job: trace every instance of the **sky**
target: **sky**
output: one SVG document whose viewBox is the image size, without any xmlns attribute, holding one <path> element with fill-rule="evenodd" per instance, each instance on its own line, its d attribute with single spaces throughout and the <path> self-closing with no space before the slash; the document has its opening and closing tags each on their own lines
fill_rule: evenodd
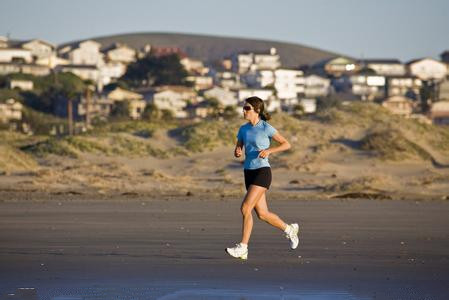
<svg viewBox="0 0 449 300">
<path fill-rule="evenodd" d="M 12 39 L 27 39 L 38 38 L 57 44 L 82 39 L 122 33 L 147 32 L 166 32 L 189 33 L 261 39 L 296 43 L 359 58 L 396 58 L 405 62 L 414 58 L 427 57 L 438 58 L 442 52 L 449 49 L 449 1 L 445 0 L 313 0 L 308 1 L 294 0 L 167 0 L 160 1 L 146 0 L 109 1 L 101 0 L 0 0 L 0 36 L 8 36 Z"/>
</svg>

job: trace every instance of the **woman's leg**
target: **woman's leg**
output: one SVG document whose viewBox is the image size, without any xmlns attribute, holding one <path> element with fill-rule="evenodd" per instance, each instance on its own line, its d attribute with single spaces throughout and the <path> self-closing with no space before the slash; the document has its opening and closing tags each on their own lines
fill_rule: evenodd
<svg viewBox="0 0 449 300">
<path fill-rule="evenodd" d="M 253 226 L 252 211 L 260 198 L 265 192 L 266 188 L 259 186 L 254 185 L 250 185 L 241 206 L 241 212 L 243 217 L 242 234 L 242 239 L 241 243 L 248 244 Z"/>
<path fill-rule="evenodd" d="M 267 205 L 265 191 L 261 197 L 260 197 L 255 206 L 255 209 L 257 214 L 259 218 L 260 219 L 268 223 L 273 226 L 285 231 L 287 224 L 277 215 L 269 211 Z"/>
</svg>

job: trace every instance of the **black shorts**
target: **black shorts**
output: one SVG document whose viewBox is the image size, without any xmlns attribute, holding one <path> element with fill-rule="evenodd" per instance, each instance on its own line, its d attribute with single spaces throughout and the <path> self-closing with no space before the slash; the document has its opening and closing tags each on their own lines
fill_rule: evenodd
<svg viewBox="0 0 449 300">
<path fill-rule="evenodd" d="M 245 184 L 247 191 L 250 185 L 255 185 L 259 186 L 264 187 L 267 189 L 270 187 L 272 179 L 271 168 L 269 167 L 261 167 L 263 168 L 253 169 L 244 169 Z"/>
</svg>

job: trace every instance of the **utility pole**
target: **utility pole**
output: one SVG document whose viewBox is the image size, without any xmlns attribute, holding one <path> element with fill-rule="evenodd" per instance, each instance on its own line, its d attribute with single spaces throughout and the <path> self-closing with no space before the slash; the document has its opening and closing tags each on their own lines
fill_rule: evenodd
<svg viewBox="0 0 449 300">
<path fill-rule="evenodd" d="M 91 97 L 91 93 L 90 86 L 87 86 L 86 93 L 86 108 L 85 123 L 86 129 L 89 129 L 90 127 L 90 109 Z"/>
<path fill-rule="evenodd" d="M 69 134 L 71 137 L 73 134 L 73 115 L 72 110 L 73 112 L 72 105 L 72 100 L 73 99 L 69 98 L 66 100 L 68 101 L 67 103 L 68 107 L 67 105 L 68 120 Z"/>
</svg>

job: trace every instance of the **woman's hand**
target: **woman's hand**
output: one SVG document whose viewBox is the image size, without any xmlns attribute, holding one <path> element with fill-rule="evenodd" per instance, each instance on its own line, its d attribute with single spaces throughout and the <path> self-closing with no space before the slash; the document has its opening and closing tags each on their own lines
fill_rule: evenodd
<svg viewBox="0 0 449 300">
<path fill-rule="evenodd" d="M 234 155 L 234 156 L 238 158 L 242 156 L 242 148 L 238 146 L 235 148 Z"/>
<path fill-rule="evenodd" d="M 263 149 L 265 150 L 261 150 L 259 153 L 259 157 L 264 158 L 268 157 L 271 153 L 271 150 L 269 149 Z"/>
</svg>

